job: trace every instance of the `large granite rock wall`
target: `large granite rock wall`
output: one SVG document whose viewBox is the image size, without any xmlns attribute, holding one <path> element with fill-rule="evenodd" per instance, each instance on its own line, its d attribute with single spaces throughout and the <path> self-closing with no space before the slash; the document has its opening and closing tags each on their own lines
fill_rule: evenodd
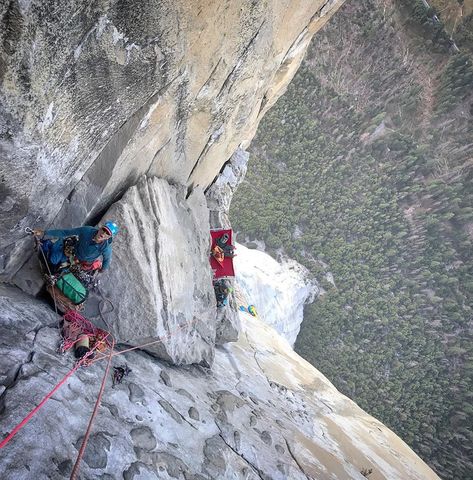
<svg viewBox="0 0 473 480">
<path fill-rule="evenodd" d="M 207 187 L 237 147 L 250 141 L 261 117 L 282 92 L 297 68 L 313 33 L 323 25 L 343 0 L 206 1 L 166 0 L 117 0 L 85 2 L 75 0 L 31 1 L 8 0 L 0 4 L 0 272 L 3 279 L 10 279 L 27 258 L 24 226 L 71 226 L 99 217 L 103 211 L 143 174 L 159 176 L 190 187 Z"/>
<path fill-rule="evenodd" d="M 80 467 L 79 478 L 86 480 L 178 479 L 183 480 L 225 479 L 358 480 L 373 480 L 438 480 L 437 476 L 396 435 L 337 391 L 324 376 L 293 352 L 288 343 L 260 321 L 248 315 L 243 317 L 244 333 L 238 342 L 218 349 L 212 371 L 199 366 L 173 367 L 140 352 L 129 352 L 112 360 L 114 367 L 126 363 L 133 371 L 113 389 L 110 378 Z M 59 340 L 56 315 L 42 303 L 16 289 L 0 285 L 0 362 L 7 368 L 0 376 L 0 438 L 4 437 L 73 366 L 72 353 L 61 356 L 56 351 Z M 59 480 L 69 478 L 95 401 L 105 365 L 101 362 L 90 367 L 79 369 L 26 426 L 0 451 L 1 480 L 38 479 Z"/>
</svg>

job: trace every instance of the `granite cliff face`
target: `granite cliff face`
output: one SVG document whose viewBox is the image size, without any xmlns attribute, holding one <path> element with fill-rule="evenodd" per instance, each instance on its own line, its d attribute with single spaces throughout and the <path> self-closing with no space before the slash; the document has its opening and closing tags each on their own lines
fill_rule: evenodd
<svg viewBox="0 0 473 480">
<path fill-rule="evenodd" d="M 281 94 L 297 68 L 313 33 L 333 14 L 342 1 L 292 1 L 172 2 L 168 0 L 76 2 L 69 0 L 50 2 L 11 0 L 0 5 L 0 267 L 4 283 L 0 287 L 0 433 L 3 438 L 73 366 L 72 354 L 57 354 L 59 316 L 35 296 L 42 284 L 24 227 L 72 226 L 114 217 L 123 229 L 114 243 L 113 267 L 103 278 L 99 292 L 114 308 L 97 316 L 98 298 L 90 298 L 87 315 L 99 324 L 105 319 L 121 347 L 159 340 L 144 351 L 133 351 L 116 358 L 115 367 L 126 361 L 133 372 L 122 385 L 107 390 L 81 467 L 81 479 L 116 479 L 330 479 L 428 479 L 437 477 L 399 438 L 340 394 L 324 377 L 294 353 L 288 343 L 262 322 L 228 308 L 217 313 L 208 262 L 208 230 L 227 222 L 228 197 L 239 181 L 226 167 L 219 181 L 213 182 L 228 159 L 244 174 L 247 155 L 240 148 L 249 143 L 261 117 Z M 103 371 L 99 362 L 73 376 L 2 451 L 0 467 L 3 479 L 60 479 L 69 477 Z M 224 196 L 203 195 L 212 183 Z"/>
<path fill-rule="evenodd" d="M 190 480 L 219 479 L 364 480 L 371 469 L 370 480 L 425 480 L 438 478 L 407 446 L 387 428 L 338 392 L 328 380 L 294 352 L 288 343 L 269 326 L 247 314 L 242 314 L 243 329 L 239 341 L 217 349 L 212 370 L 197 366 L 175 367 L 141 352 L 130 352 L 114 359 L 117 365 L 126 363 L 132 370 L 121 385 L 107 389 L 81 467 L 81 479 L 169 479 Z M 59 356 L 56 351 L 58 340 L 57 317 L 48 307 L 13 288 L 0 287 L 0 350 L 2 366 L 7 367 L 1 377 L 3 391 L 0 395 L 1 433 L 9 431 L 72 366 L 71 355 Z M 69 478 L 98 389 L 104 366 L 96 364 L 78 372 L 53 397 L 40 412 L 1 452 L 0 468 L 4 480 Z"/>
<path fill-rule="evenodd" d="M 2 277 L 10 280 L 25 259 L 25 241 L 21 241 L 23 227 L 30 225 L 71 225 L 95 219 L 143 174 L 161 177 L 192 188 L 198 185 L 206 189 L 237 147 L 250 141 L 262 116 L 283 91 L 295 72 L 313 33 L 323 25 L 343 0 L 256 2 L 252 0 L 222 2 L 150 0 L 144 3 L 130 0 L 91 2 L 64 0 L 51 2 L 11 0 L 0 5 L 0 142 L 1 168 L 0 240 Z"/>
<path fill-rule="evenodd" d="M 116 305 L 110 320 L 114 337 L 135 345 L 142 344 L 161 337 L 166 338 L 164 342 L 147 349 L 176 364 L 202 363 L 212 365 L 215 340 L 215 316 L 216 306 L 208 260 L 209 229 L 208 216 L 204 194 L 201 189 L 195 189 L 187 200 L 185 187 L 172 186 L 163 179 L 143 177 L 139 183 L 128 190 L 122 199 L 111 207 L 107 214 L 123 226 L 123 233 L 114 240 L 114 267 L 101 282 L 100 293 Z"/>
</svg>

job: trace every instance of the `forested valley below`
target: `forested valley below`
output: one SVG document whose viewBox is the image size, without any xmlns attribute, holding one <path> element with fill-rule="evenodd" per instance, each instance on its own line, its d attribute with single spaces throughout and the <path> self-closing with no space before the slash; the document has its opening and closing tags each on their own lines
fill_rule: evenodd
<svg viewBox="0 0 473 480">
<path fill-rule="evenodd" d="M 395 431 L 445 480 L 473 480 L 473 353 L 472 349 L 473 237 L 473 1 L 439 0 L 428 9 L 421 0 L 349 0 L 314 40 L 301 67 L 287 91 L 265 117 L 250 148 L 251 157 L 247 176 L 232 200 L 231 219 L 239 241 L 263 240 L 272 255 L 282 252 L 306 266 L 324 289 L 324 293 L 305 309 L 304 320 L 294 349 L 321 371 L 344 393 Z"/>
</svg>

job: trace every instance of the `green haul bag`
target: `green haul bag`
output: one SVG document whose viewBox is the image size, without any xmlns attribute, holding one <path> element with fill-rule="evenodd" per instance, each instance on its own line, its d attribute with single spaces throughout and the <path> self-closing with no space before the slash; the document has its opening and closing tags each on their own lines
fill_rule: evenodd
<svg viewBox="0 0 473 480">
<path fill-rule="evenodd" d="M 56 283 L 56 287 L 70 300 L 71 300 L 73 304 L 78 305 L 84 302 L 87 298 L 89 292 L 85 286 L 71 273 L 66 273 L 59 278 Z"/>
</svg>

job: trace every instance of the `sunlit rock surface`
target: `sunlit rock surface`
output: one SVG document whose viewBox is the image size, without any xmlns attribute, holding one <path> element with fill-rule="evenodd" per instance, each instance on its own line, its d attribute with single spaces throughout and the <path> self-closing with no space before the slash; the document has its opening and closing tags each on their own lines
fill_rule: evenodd
<svg viewBox="0 0 473 480">
<path fill-rule="evenodd" d="M 280 263 L 267 254 L 261 251 L 247 248 L 241 244 L 237 244 L 237 254 L 234 260 L 237 284 L 244 295 L 245 308 L 250 304 L 255 306 L 259 316 L 267 323 L 275 328 L 292 346 L 298 335 L 303 318 L 303 312 L 304 304 L 312 302 L 320 290 L 315 281 L 311 279 L 307 269 L 294 260 L 286 259 Z"/>
<path fill-rule="evenodd" d="M 133 372 L 112 390 L 110 377 L 80 469 L 80 479 L 156 478 L 188 480 L 217 479 L 366 480 L 360 472 L 372 470 L 369 480 L 425 480 L 438 478 L 396 435 L 337 391 L 326 378 L 296 354 L 285 340 L 260 320 L 242 313 L 243 333 L 238 342 L 217 349 L 212 370 L 196 366 L 174 367 L 137 351 L 114 357 L 114 366 L 126 363 Z M 73 366 L 72 355 L 59 356 L 56 351 L 59 340 L 56 315 L 48 307 L 14 288 L 0 286 L 0 358 L 3 366 L 0 395 L 0 437 L 5 436 Z M 1 480 L 38 479 L 64 479 L 69 477 L 96 398 L 105 365 L 99 362 L 76 373 L 0 453 Z"/>
<path fill-rule="evenodd" d="M 63 0 L 55 2 L 13 0 L 0 3 L 0 210 L 0 274 L 10 280 L 28 255 L 23 230 L 25 226 L 71 226 L 95 219 L 130 186 L 144 174 L 166 178 L 175 183 L 206 188 L 239 145 L 250 141 L 262 116 L 283 91 L 297 69 L 311 37 L 334 13 L 344 0 L 279 0 L 271 1 L 235 0 L 230 2 L 173 0 L 86 2 Z"/>
</svg>

